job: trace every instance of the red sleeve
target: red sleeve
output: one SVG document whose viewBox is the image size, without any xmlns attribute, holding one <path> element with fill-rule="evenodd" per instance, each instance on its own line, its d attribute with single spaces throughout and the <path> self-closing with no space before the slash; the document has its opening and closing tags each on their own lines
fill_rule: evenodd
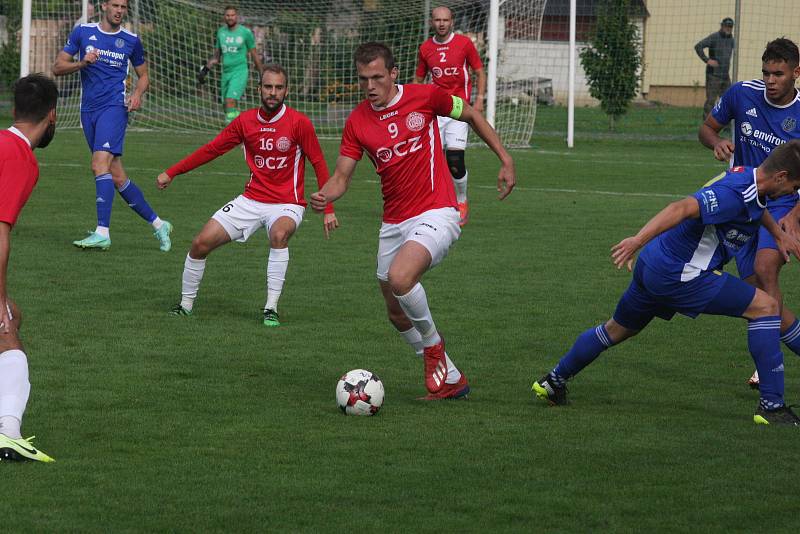
<svg viewBox="0 0 800 534">
<path fill-rule="evenodd" d="M 343 156 L 348 157 L 357 161 L 361 159 L 363 154 L 363 148 L 358 139 L 353 122 L 355 113 L 350 115 L 347 120 L 343 131 L 339 154 Z"/>
<path fill-rule="evenodd" d="M 166 174 L 172 178 L 190 171 L 222 155 L 243 142 L 243 131 L 239 116 L 220 132 L 215 139 L 198 149 L 194 152 L 166 170 Z"/>
<path fill-rule="evenodd" d="M 11 226 L 15 225 L 20 212 L 30 196 L 36 182 L 36 171 L 28 162 L 15 160 L 0 161 L 0 221 L 5 222 Z"/>
<path fill-rule="evenodd" d="M 313 125 L 307 117 L 303 117 L 299 122 L 298 133 L 298 142 L 303 152 L 308 160 L 312 165 L 314 169 L 319 190 L 321 189 L 328 180 L 330 176 L 326 161 Z M 334 213 L 334 209 L 332 204 L 328 203 L 325 208 L 324 213 Z"/>
<path fill-rule="evenodd" d="M 415 74 L 417 78 L 424 79 L 427 73 L 427 67 L 426 63 L 422 54 L 422 46 L 419 47 L 417 56 L 418 62 Z"/>
<path fill-rule="evenodd" d="M 474 43 L 470 40 L 469 40 L 466 57 L 468 63 L 470 67 L 474 70 L 479 70 L 483 68 L 483 65 Z"/>
<path fill-rule="evenodd" d="M 433 111 L 437 115 L 443 117 L 449 117 L 453 108 L 453 97 L 444 90 L 435 85 L 429 85 L 431 91 L 429 101 Z"/>
</svg>

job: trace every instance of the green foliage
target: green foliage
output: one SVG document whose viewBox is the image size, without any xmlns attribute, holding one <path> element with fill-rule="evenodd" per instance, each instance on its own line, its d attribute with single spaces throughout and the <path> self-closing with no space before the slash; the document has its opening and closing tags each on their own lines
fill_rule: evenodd
<svg viewBox="0 0 800 534">
<path fill-rule="evenodd" d="M 21 24 L 21 16 L 22 4 L 21 0 L 0 0 L 0 15 L 6 16 L 6 30 L 8 37 L 8 41 L 0 46 L 0 94 L 10 89 L 12 83 L 17 79 L 19 72 L 20 56 L 20 52 L 16 36 Z"/>
<path fill-rule="evenodd" d="M 581 61 L 589 85 L 590 95 L 600 101 L 601 107 L 609 117 L 610 129 L 614 129 L 614 122 L 627 112 L 629 104 L 636 94 L 640 80 L 639 70 L 642 65 L 640 36 L 637 27 L 628 19 L 629 0 L 607 0 L 599 6 L 596 26 L 591 35 L 588 46 L 580 52 Z"/>
</svg>

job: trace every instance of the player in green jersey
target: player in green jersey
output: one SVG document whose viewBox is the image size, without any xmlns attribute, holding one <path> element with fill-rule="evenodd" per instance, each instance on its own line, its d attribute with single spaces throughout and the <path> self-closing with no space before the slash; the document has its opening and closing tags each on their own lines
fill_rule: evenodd
<svg viewBox="0 0 800 534">
<path fill-rule="evenodd" d="M 263 70 L 263 66 L 255 46 L 255 39 L 251 30 L 239 24 L 237 9 L 232 6 L 227 6 L 224 11 L 224 19 L 225 25 L 219 28 L 216 35 L 214 54 L 207 62 L 205 66 L 198 75 L 198 79 L 202 82 L 210 69 L 215 65 L 221 62 L 222 66 L 220 97 L 224 103 L 227 125 L 240 114 L 236 103 L 242 96 L 246 86 L 249 73 L 247 55 L 251 57 L 259 73 Z"/>
</svg>

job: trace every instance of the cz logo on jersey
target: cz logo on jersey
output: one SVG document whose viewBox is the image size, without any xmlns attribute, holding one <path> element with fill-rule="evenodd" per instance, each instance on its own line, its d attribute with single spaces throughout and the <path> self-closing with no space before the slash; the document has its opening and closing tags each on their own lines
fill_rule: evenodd
<svg viewBox="0 0 800 534">
<path fill-rule="evenodd" d="M 420 144 L 421 135 L 409 139 L 398 142 L 391 148 L 382 147 L 377 149 L 376 156 L 382 163 L 387 163 L 392 159 L 393 155 L 397 155 L 398 157 L 402 157 L 408 154 L 416 152 L 422 148 L 422 144 Z"/>
<path fill-rule="evenodd" d="M 284 169 L 288 167 L 287 160 L 288 158 L 283 156 L 277 157 L 270 156 L 265 158 L 265 157 L 258 155 L 254 156 L 254 162 L 256 167 L 261 168 L 266 167 L 271 170 L 277 170 Z"/>
<path fill-rule="evenodd" d="M 439 78 L 443 76 L 455 76 L 459 75 L 459 67 L 447 67 L 443 69 L 434 66 L 431 70 L 432 74 L 435 78 Z"/>
</svg>

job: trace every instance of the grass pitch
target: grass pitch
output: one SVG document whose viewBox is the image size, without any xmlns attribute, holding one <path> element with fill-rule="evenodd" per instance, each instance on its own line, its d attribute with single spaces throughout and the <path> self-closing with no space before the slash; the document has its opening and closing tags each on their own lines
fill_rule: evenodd
<svg viewBox="0 0 800 534">
<path fill-rule="evenodd" d="M 341 227 L 330 241 L 323 240 L 320 217 L 310 211 L 290 245 L 291 262 L 280 306 L 282 327 L 271 330 L 260 325 L 268 244 L 263 231 L 244 245 L 231 244 L 211 254 L 193 318 L 171 318 L 165 313 L 179 298 L 182 264 L 192 238 L 216 209 L 242 191 L 247 171 L 238 150 L 158 191 L 153 184 L 157 173 L 204 142 L 208 137 L 130 131 L 126 144 L 125 165 L 161 217 L 175 224 L 173 251 L 161 254 L 148 226 L 117 198 L 112 218 L 112 248 L 104 254 L 77 250 L 70 243 L 94 226 L 94 187 L 82 133 L 66 130 L 40 153 L 41 179 L 13 234 L 9 287 L 24 313 L 23 337 L 30 360 L 32 392 L 23 428 L 57 464 L 0 465 L 5 490 L 1 506 L 5 532 L 261 531 L 543 531 L 547 532 L 636 531 L 795 531 L 797 502 L 796 430 L 753 426 L 757 396 L 743 384 L 752 371 L 744 322 L 725 318 L 657 320 L 639 337 L 608 352 L 571 383 L 571 406 L 553 410 L 533 400 L 529 385 L 552 366 L 580 332 L 607 319 L 630 278 L 610 265 L 609 249 L 672 200 L 689 193 L 723 168 L 694 141 L 594 140 L 568 150 L 558 138 L 536 138 L 534 150 L 515 152 L 519 185 L 502 204 L 495 199 L 496 160 L 486 149 L 469 149 L 471 220 L 447 259 L 423 279 L 437 323 L 448 340 L 448 351 L 470 379 L 474 392 L 468 402 L 423 403 L 422 366 L 387 321 L 373 271 L 381 209 L 379 187 L 369 161 L 362 161 L 347 195 L 336 205 Z M 370 418 L 343 417 L 335 407 L 334 388 L 341 373 L 358 366 L 374 370 L 384 381 L 388 397 L 379 416 Z M 787 400 L 800 398 L 799 360 L 787 353 Z M 787 303 L 799 303 L 797 267 L 792 263 L 783 274 Z M 337 143 L 324 143 L 330 165 L 335 158 Z M 316 190 L 310 169 L 308 192 Z"/>
</svg>

